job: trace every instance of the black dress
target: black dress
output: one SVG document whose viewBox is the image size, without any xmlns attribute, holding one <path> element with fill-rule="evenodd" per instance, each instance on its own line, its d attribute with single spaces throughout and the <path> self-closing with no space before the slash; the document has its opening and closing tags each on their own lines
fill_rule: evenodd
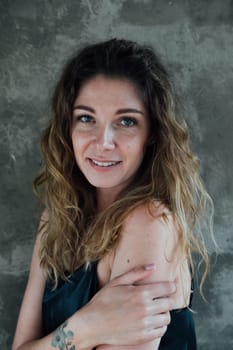
<svg viewBox="0 0 233 350">
<path fill-rule="evenodd" d="M 98 290 L 97 262 L 94 262 L 87 270 L 82 266 L 74 272 L 68 281 L 61 281 L 57 288 L 54 291 L 51 284 L 47 282 L 44 294 L 42 307 L 43 319 L 44 335 L 46 335 L 53 331 L 79 309 L 85 305 L 95 294 Z M 188 308 L 183 308 L 183 309 L 171 311 L 171 321 L 164 336 L 162 337 L 159 350 L 197 350 L 194 322 L 192 314 Z"/>
</svg>

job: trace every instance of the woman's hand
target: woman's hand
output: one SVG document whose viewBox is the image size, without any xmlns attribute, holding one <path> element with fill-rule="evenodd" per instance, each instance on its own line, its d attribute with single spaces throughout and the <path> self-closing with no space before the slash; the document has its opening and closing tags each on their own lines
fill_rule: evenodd
<svg viewBox="0 0 233 350">
<path fill-rule="evenodd" d="M 160 282 L 151 284 L 137 285 L 137 282 L 149 277 L 154 270 L 153 266 L 149 265 L 148 267 L 143 267 L 133 270 L 115 278 L 105 285 L 81 311 L 89 330 L 90 336 L 93 340 L 95 346 L 102 344 L 115 345 L 135 345 L 150 341 L 163 336 L 170 321 L 170 316 L 169 312 L 173 307 L 173 302 L 171 296 L 176 290 L 175 284 L 170 282 Z"/>
</svg>

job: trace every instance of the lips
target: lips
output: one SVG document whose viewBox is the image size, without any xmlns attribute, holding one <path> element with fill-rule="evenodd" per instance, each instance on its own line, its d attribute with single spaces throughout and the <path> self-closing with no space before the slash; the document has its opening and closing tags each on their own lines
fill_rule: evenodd
<svg viewBox="0 0 233 350">
<path fill-rule="evenodd" d="M 120 161 L 110 161 L 112 160 L 101 161 L 89 158 L 89 161 L 94 165 L 100 167 L 109 167 L 114 166 L 120 163 Z"/>
</svg>

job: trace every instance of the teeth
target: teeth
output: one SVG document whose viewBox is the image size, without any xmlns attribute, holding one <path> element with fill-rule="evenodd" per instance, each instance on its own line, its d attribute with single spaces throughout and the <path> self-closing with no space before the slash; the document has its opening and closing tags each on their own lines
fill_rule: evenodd
<svg viewBox="0 0 233 350">
<path fill-rule="evenodd" d="M 116 164 L 118 162 L 103 162 L 97 161 L 92 159 L 92 161 L 95 165 L 103 167 L 108 167 Z"/>
</svg>

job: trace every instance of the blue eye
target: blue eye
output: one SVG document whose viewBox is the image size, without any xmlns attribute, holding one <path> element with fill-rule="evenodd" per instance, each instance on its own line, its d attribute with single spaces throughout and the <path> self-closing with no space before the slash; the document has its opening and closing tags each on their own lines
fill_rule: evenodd
<svg viewBox="0 0 233 350">
<path fill-rule="evenodd" d="M 131 127 L 136 125 L 137 123 L 136 119 L 129 117 L 125 117 L 123 118 L 122 118 L 120 123 L 125 127 Z"/>
<path fill-rule="evenodd" d="M 77 118 L 77 120 L 81 122 L 82 123 L 92 123 L 94 122 L 94 118 L 92 116 L 88 115 L 84 114 L 86 115 L 79 115 Z"/>
</svg>

